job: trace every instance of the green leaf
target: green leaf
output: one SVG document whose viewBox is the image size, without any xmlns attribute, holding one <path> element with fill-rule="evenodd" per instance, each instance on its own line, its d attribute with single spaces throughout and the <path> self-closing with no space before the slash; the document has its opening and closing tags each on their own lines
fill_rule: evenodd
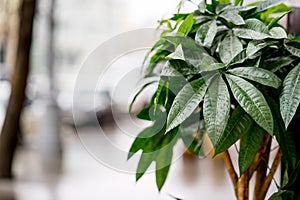
<svg viewBox="0 0 300 200">
<path fill-rule="evenodd" d="M 156 151 L 153 152 L 145 153 L 142 154 L 140 159 L 138 165 L 136 172 L 136 181 L 138 181 L 144 174 L 154 160 L 158 152 Z"/>
<path fill-rule="evenodd" d="M 299 45 L 297 45 L 289 44 L 289 45 L 285 43 L 284 46 L 286 49 L 288 51 L 293 55 L 297 57 L 300 57 L 300 50 Z"/>
<path fill-rule="evenodd" d="M 252 18 L 245 20 L 245 28 L 247 28 L 257 32 L 262 33 L 268 34 L 268 27 L 261 21 L 255 18 Z"/>
<path fill-rule="evenodd" d="M 196 66 L 200 69 L 201 72 L 211 71 L 227 67 L 222 63 L 218 63 L 217 60 L 214 59 L 214 57 L 208 55 L 204 55 L 203 59 L 201 60 L 200 65 Z"/>
<path fill-rule="evenodd" d="M 189 14 L 185 19 L 179 28 L 177 34 L 179 36 L 187 36 L 191 30 L 194 23 L 194 21 L 193 14 Z"/>
<path fill-rule="evenodd" d="M 235 6 L 242 5 L 243 4 L 243 0 L 235 0 L 234 3 Z"/>
<path fill-rule="evenodd" d="M 228 4 L 232 2 L 229 0 L 219 0 L 220 4 Z"/>
<path fill-rule="evenodd" d="M 233 31 L 236 36 L 244 39 L 248 39 L 259 40 L 265 39 L 269 37 L 269 35 L 249 29 L 245 28 L 233 28 Z"/>
<path fill-rule="evenodd" d="M 177 140 L 175 137 L 177 134 L 178 130 L 172 129 L 174 130 L 165 135 L 163 140 L 161 144 L 160 145 L 161 147 L 158 151 L 158 153 L 156 159 L 155 158 L 156 164 L 156 183 L 159 190 L 161 190 L 161 189 L 163 186 L 167 177 L 172 160 L 173 152 L 173 148 Z"/>
<path fill-rule="evenodd" d="M 169 59 L 176 59 L 185 60 L 184 52 L 183 51 L 181 43 L 180 45 L 178 45 L 174 52 L 170 54 L 165 58 Z"/>
<path fill-rule="evenodd" d="M 223 63 L 227 65 L 228 64 L 243 50 L 243 46 L 239 39 L 235 36 L 231 34 L 225 37 L 221 43 L 219 49 L 219 54 L 221 59 Z"/>
<path fill-rule="evenodd" d="M 289 10 L 285 12 L 281 15 L 278 17 L 273 18 L 269 23 L 268 26 L 269 30 L 270 29 L 275 25 L 277 25 L 280 20 L 290 12 L 293 10 L 290 8 L 289 9 Z"/>
<path fill-rule="evenodd" d="M 170 54 L 171 53 L 169 49 L 168 50 L 169 46 L 165 45 L 167 46 L 163 46 L 162 48 L 157 50 L 153 56 L 152 56 L 150 60 L 150 64 L 148 65 L 146 71 L 147 69 L 148 74 L 152 73 L 154 69 L 160 61 L 162 61 L 165 57 L 166 56 Z"/>
<path fill-rule="evenodd" d="M 231 75 L 227 74 L 226 76 L 232 92 L 234 97 L 245 111 L 252 117 L 255 122 L 271 134 L 273 134 L 273 117 L 270 109 L 262 93 L 254 86 L 250 83 L 243 79 L 236 76 Z"/>
<path fill-rule="evenodd" d="M 230 61 L 229 66 L 236 64 L 242 63 L 247 59 L 246 50 L 245 48 L 244 50 L 240 52 L 237 56 L 235 56 L 231 62 Z"/>
<path fill-rule="evenodd" d="M 185 76 L 190 75 L 199 74 L 200 70 L 194 67 L 195 66 L 188 65 L 185 61 L 179 60 L 171 60 L 167 62 L 166 63 L 162 69 L 161 74 L 163 76 Z"/>
<path fill-rule="evenodd" d="M 246 134 L 242 137 L 240 147 L 239 156 L 238 160 L 239 166 L 240 175 L 244 173 L 249 167 L 252 163 L 259 148 L 263 140 L 265 131 L 259 126 L 255 123 L 254 122 Z"/>
<path fill-rule="evenodd" d="M 220 74 L 211 84 L 206 93 L 204 99 L 203 111 L 206 127 L 208 134 L 209 137 L 213 145 L 215 146 L 219 138 L 223 133 L 227 124 L 228 118 L 229 118 L 230 108 L 230 95 L 227 87 L 225 82 L 221 76 Z"/>
<path fill-rule="evenodd" d="M 236 67 L 238 68 L 234 68 L 227 71 L 237 76 L 245 78 L 259 83 L 264 85 L 276 88 L 280 87 L 282 82 L 280 81 L 282 80 L 273 73 L 267 70 L 261 68 L 253 67 Z"/>
<path fill-rule="evenodd" d="M 162 69 L 161 74 L 160 72 L 161 76 L 182 76 L 182 74 L 174 68 L 171 66 L 169 62 L 167 62 Z"/>
<path fill-rule="evenodd" d="M 183 122 L 179 128 L 181 138 L 186 148 L 191 152 L 196 155 L 200 156 L 204 156 L 204 152 L 202 150 L 202 144 L 204 136 L 205 135 L 204 132 L 199 132 L 201 128 L 201 121 L 200 113 L 198 112 L 194 112 L 188 119 Z"/>
<path fill-rule="evenodd" d="M 218 16 L 224 19 L 228 22 L 230 22 L 236 25 L 241 25 L 245 24 L 245 22 L 242 17 L 238 14 L 238 11 L 227 11 L 223 12 Z"/>
<path fill-rule="evenodd" d="M 279 190 L 279 191 L 273 194 L 272 195 L 268 200 L 299 200 L 299 196 L 296 197 L 295 192 L 290 190 Z"/>
<path fill-rule="evenodd" d="M 162 132 L 165 123 L 166 115 L 163 113 L 160 114 L 162 115 L 159 115 L 153 126 L 146 128 L 138 134 L 130 148 L 128 155 L 128 159 L 130 159 L 134 154 L 140 150 L 149 151 L 149 148 L 151 148 L 151 145 L 149 146 L 154 138 L 159 136 L 160 132 Z"/>
<path fill-rule="evenodd" d="M 147 142 L 149 142 L 149 139 L 152 135 L 153 137 L 153 127 L 149 127 L 145 129 L 136 137 L 136 138 L 131 146 L 131 147 L 128 154 L 128 158 L 126 159 L 129 159 L 138 151 L 144 147 Z"/>
<path fill-rule="evenodd" d="M 202 77 L 193 81 L 192 82 L 185 85 L 179 92 L 175 98 L 169 112 L 167 119 L 167 132 L 176 127 L 189 117 L 198 105 L 202 99 L 206 91 L 209 84 L 210 79 L 206 77 Z"/>
<path fill-rule="evenodd" d="M 164 39 L 165 39 L 169 42 L 173 44 L 175 45 L 173 46 L 177 46 L 181 44 L 182 46 L 183 47 L 187 49 L 198 51 L 201 53 L 207 53 L 205 49 L 197 45 L 195 41 L 191 38 L 190 37 L 176 36 L 165 36 Z"/>
<path fill-rule="evenodd" d="M 286 129 L 288 126 L 295 114 L 300 102 L 300 64 L 299 64 L 291 70 L 286 77 L 283 83 L 283 87 L 282 92 L 280 96 L 280 107 L 281 115 L 284 121 Z"/>
<path fill-rule="evenodd" d="M 241 38 L 248 39 L 260 40 L 265 39 L 269 37 L 268 31 L 268 27 L 265 25 L 259 20 L 254 18 L 250 18 L 245 21 L 245 24 L 243 28 L 233 28 L 233 31 L 235 35 Z"/>
<path fill-rule="evenodd" d="M 196 22 L 194 23 L 197 24 L 202 24 L 202 23 L 210 21 L 214 19 L 212 16 L 200 15 L 199 16 L 197 15 L 195 16 L 194 17 Z"/>
<path fill-rule="evenodd" d="M 217 27 L 216 20 L 212 20 L 212 21 L 207 22 L 200 26 L 197 32 L 196 33 L 195 40 L 199 45 L 207 47 L 211 47 L 213 41 L 217 32 Z"/>
<path fill-rule="evenodd" d="M 283 0 L 267 0 L 263 1 L 255 6 L 258 8 L 255 11 L 255 13 L 261 12 L 273 7 L 280 4 L 281 3 L 285 1 Z"/>
<path fill-rule="evenodd" d="M 227 4 L 223 5 L 225 4 L 219 4 L 216 9 L 216 14 L 219 14 L 224 11 L 225 12 L 231 12 L 229 11 L 237 12 L 235 11 L 241 12 L 246 11 L 253 10 L 257 7 L 253 6 L 235 6 L 231 4 L 225 5 Z"/>
<path fill-rule="evenodd" d="M 289 178 L 288 184 L 283 187 L 282 189 L 287 189 L 297 191 L 299 187 L 300 181 L 300 162 L 299 159 L 293 170 Z M 299 192 L 297 194 L 298 196 L 297 200 L 299 200 L 299 196 L 300 196 Z"/>
<path fill-rule="evenodd" d="M 220 137 L 214 148 L 215 148 L 215 155 L 216 155 L 226 150 L 240 139 L 248 130 L 254 122 L 250 116 L 239 106 L 235 108 L 229 119 L 226 127 L 224 132 Z"/>
<path fill-rule="evenodd" d="M 273 62 L 266 62 L 269 64 L 266 66 L 266 70 L 267 69 L 273 72 L 273 73 L 283 68 L 284 67 L 289 66 L 294 60 L 293 58 L 286 56 L 285 57 L 281 57 L 275 60 L 277 61 Z"/>
<path fill-rule="evenodd" d="M 267 43 L 266 42 L 256 41 L 250 41 L 247 46 L 246 53 L 248 58 L 249 57 L 250 57 L 254 55 L 262 49 L 267 46 Z"/>
<path fill-rule="evenodd" d="M 283 28 L 279 27 L 273 27 L 270 31 L 270 36 L 271 34 L 270 38 L 277 39 L 282 39 L 287 38 L 287 36 L 286 32 Z"/>
<path fill-rule="evenodd" d="M 283 161 L 293 168 L 296 164 L 297 160 L 297 155 L 296 144 L 293 131 L 289 130 L 286 130 L 285 127 L 283 120 L 281 117 L 280 111 L 280 107 L 278 102 L 276 98 L 276 101 L 272 96 L 268 95 L 267 94 L 266 98 L 268 102 L 273 113 L 274 119 L 274 134 L 279 144 L 281 150 L 283 154 Z"/>
<path fill-rule="evenodd" d="M 147 83 L 140 88 L 138 92 L 137 92 L 133 98 L 133 99 L 130 104 L 129 107 L 129 112 L 133 111 L 132 110 L 133 105 L 136 100 L 136 99 L 143 91 L 143 90 L 154 83 L 158 82 L 156 81 L 152 81 L 148 83 Z"/>
<path fill-rule="evenodd" d="M 198 6 L 198 8 L 201 13 L 205 13 L 206 8 L 206 4 L 205 0 L 201 0 Z"/>
</svg>

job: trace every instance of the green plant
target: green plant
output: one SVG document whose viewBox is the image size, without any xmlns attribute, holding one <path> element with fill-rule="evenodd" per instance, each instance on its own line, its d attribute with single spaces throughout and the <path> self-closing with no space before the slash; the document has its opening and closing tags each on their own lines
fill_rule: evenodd
<svg viewBox="0 0 300 200">
<path fill-rule="evenodd" d="M 160 21 L 161 26 L 167 27 L 162 33 L 161 38 L 153 47 L 148 55 L 149 61 L 144 78 L 159 77 L 157 88 L 149 104 L 138 113 L 137 118 L 152 121 L 152 125 L 141 132 L 132 144 L 128 157 L 129 158 L 141 149 L 142 151 L 136 174 L 136 181 L 141 178 L 152 162 L 156 162 L 156 181 L 159 191 L 164 184 L 172 161 L 173 149 L 178 140 L 182 140 L 189 151 L 203 156 L 202 146 L 206 134 L 212 144 L 214 156 L 222 154 L 233 184 L 237 199 L 248 199 L 249 182 L 255 171 L 256 179 L 254 191 L 254 199 L 264 199 L 277 168 L 281 161 L 286 170 L 285 175 L 278 193 L 274 194 L 270 199 L 290 199 L 299 197 L 299 191 L 295 191 L 295 186 L 298 182 L 299 165 L 294 137 L 300 117 L 299 107 L 300 97 L 300 37 L 288 35 L 286 30 L 277 22 L 292 9 L 282 4 L 283 0 L 267 0 L 242 7 L 243 0 L 237 0 L 233 3 L 228 0 L 214 0 L 209 4 L 202 0 L 194 12 L 184 14 L 180 13 L 175 14 L 169 19 Z M 228 149 L 239 141 L 238 156 L 239 175 L 235 170 Z M 280 144 L 273 162 L 269 167 L 271 143 L 274 138 Z M 152 82 L 143 86 L 139 93 Z"/>
</svg>

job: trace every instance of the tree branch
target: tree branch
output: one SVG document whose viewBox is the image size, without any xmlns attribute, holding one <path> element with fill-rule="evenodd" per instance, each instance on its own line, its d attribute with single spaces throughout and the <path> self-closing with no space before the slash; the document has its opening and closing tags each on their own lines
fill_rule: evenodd
<svg viewBox="0 0 300 200">
<path fill-rule="evenodd" d="M 258 166 L 256 172 L 256 176 L 254 194 L 254 198 L 252 199 L 256 200 L 259 195 L 261 192 L 262 185 L 266 177 L 266 175 L 268 167 L 269 158 L 271 146 L 272 140 L 270 139 L 269 138 L 267 142 L 266 149 L 265 147 L 261 153 L 261 158 Z M 267 137 L 266 135 L 265 138 Z"/>
<path fill-rule="evenodd" d="M 228 150 L 224 151 L 226 152 L 223 152 L 222 156 L 225 162 L 226 167 L 232 182 L 234 187 L 234 190 L 237 197 L 237 187 L 238 177 L 236 172 L 233 166 Z"/>
<path fill-rule="evenodd" d="M 282 153 L 280 149 L 279 148 L 275 157 L 269 172 L 264 181 L 261 188 L 260 197 L 259 199 L 264 199 L 268 190 L 275 173 L 281 161 Z"/>
<path fill-rule="evenodd" d="M 267 145 L 269 142 L 271 138 L 271 137 L 268 133 L 264 135 L 266 136 L 265 137 L 262 143 L 260 148 L 257 153 L 251 165 L 248 170 L 249 170 L 249 178 L 250 180 L 252 176 L 255 171 L 259 165 L 262 158 L 262 155 L 265 151 L 266 153 Z"/>
</svg>

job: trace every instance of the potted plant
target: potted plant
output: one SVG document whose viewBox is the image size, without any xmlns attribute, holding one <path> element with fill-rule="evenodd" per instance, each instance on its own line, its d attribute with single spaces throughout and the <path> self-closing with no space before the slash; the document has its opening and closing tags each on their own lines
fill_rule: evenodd
<svg viewBox="0 0 300 200">
<path fill-rule="evenodd" d="M 300 37 L 291 35 L 277 22 L 292 9 L 283 4 L 283 0 L 269 0 L 257 2 L 243 7 L 243 0 L 236 0 L 232 2 L 228 0 L 212 0 L 211 3 L 201 0 L 194 12 L 174 14 L 171 18 L 160 22 L 165 27 L 160 39 L 153 47 L 148 55 L 148 61 L 144 79 L 158 77 L 158 86 L 149 104 L 137 114 L 138 118 L 151 121 L 152 125 L 143 130 L 136 138 L 131 147 L 128 158 L 142 150 L 136 173 L 136 181 L 141 178 L 152 162 L 156 162 L 156 181 L 158 189 L 162 188 L 167 177 L 172 160 L 174 146 L 179 140 L 183 141 L 189 151 L 197 155 L 203 155 L 202 147 L 204 142 L 209 138 L 214 156 L 218 155 L 222 156 L 234 187 L 236 198 L 240 200 L 249 199 L 249 180 L 255 176 L 255 187 L 253 191 L 254 199 L 265 199 L 267 192 L 276 170 L 281 162 L 284 174 L 278 192 L 272 195 L 271 199 L 292 199 L 299 198 L 299 191 L 295 190 L 298 183 L 299 163 L 299 155 L 296 150 L 298 143 L 294 138 L 300 117 L 299 107 L 300 97 Z M 237 145 L 238 161 L 238 170 L 235 169 L 228 149 L 233 145 Z M 271 149 L 271 141 L 278 142 L 278 148 Z M 275 158 L 270 162 L 270 151 L 276 151 Z M 150 81 L 141 88 L 138 94 L 154 81 Z"/>
</svg>

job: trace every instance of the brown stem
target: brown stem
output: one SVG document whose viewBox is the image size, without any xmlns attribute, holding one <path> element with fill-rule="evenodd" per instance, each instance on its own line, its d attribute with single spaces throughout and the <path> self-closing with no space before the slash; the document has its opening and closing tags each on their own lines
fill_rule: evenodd
<svg viewBox="0 0 300 200">
<path fill-rule="evenodd" d="M 249 180 L 250 180 L 249 176 L 249 172 L 247 169 L 246 173 L 245 171 L 238 180 L 238 186 L 237 191 L 238 189 L 238 194 L 237 199 L 240 200 L 248 200 L 249 198 Z"/>
<path fill-rule="evenodd" d="M 226 167 L 232 182 L 234 187 L 234 190 L 237 197 L 237 187 L 238 177 L 236 171 L 234 169 L 228 150 L 226 150 L 222 155 L 225 162 Z"/>
<path fill-rule="evenodd" d="M 272 164 L 271 168 L 262 185 L 259 196 L 258 200 L 259 199 L 264 199 L 268 190 L 275 173 L 281 161 L 282 153 L 280 149 L 279 148 Z"/>
<path fill-rule="evenodd" d="M 269 145 L 267 145 L 271 139 L 271 137 L 268 133 L 266 134 L 265 135 L 265 136 L 260 148 L 257 153 L 250 167 L 249 168 L 249 179 L 251 178 L 253 174 L 257 169 L 257 168 L 259 165 L 262 158 L 261 154 L 262 155 L 265 151 L 266 153 L 267 146 Z"/>
<path fill-rule="evenodd" d="M 272 141 L 273 140 L 269 139 L 268 138 L 266 148 L 263 148 L 261 154 L 261 158 L 258 167 L 256 171 L 256 176 L 254 193 L 253 200 L 257 200 L 257 198 L 261 192 L 262 184 L 264 181 L 265 180 L 268 167 L 269 158 L 271 145 Z M 270 134 L 266 134 L 269 136 L 265 136 L 265 138 L 270 136 L 268 135 Z"/>
</svg>

